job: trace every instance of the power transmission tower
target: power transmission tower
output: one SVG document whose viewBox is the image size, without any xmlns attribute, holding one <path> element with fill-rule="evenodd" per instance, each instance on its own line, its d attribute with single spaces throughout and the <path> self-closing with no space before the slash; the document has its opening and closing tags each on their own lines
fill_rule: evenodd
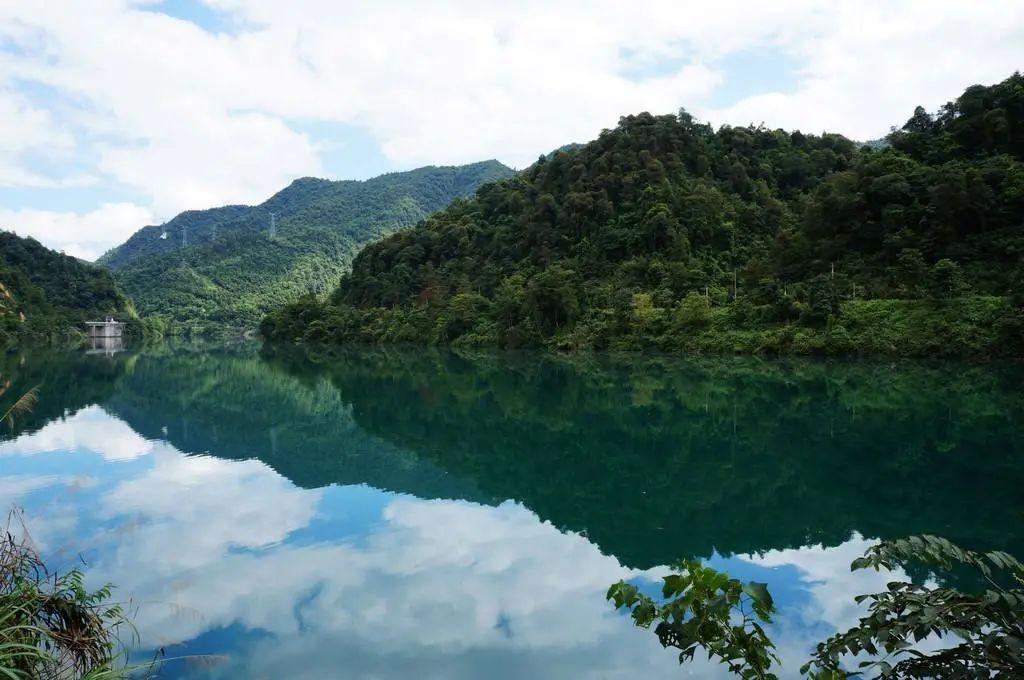
<svg viewBox="0 0 1024 680">
<path fill-rule="evenodd" d="M 275 213 L 271 212 L 270 215 L 270 223 L 269 236 L 270 240 L 274 240 L 276 237 L 276 217 Z"/>
<path fill-rule="evenodd" d="M 182 232 L 182 247 L 183 249 L 187 247 L 188 242 L 187 241 L 187 226 L 183 225 Z"/>
</svg>

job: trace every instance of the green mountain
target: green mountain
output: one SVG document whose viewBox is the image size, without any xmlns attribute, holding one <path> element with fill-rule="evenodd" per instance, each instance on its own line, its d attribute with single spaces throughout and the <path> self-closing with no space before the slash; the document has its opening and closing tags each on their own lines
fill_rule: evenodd
<svg viewBox="0 0 1024 680">
<path fill-rule="evenodd" d="M 19 339 L 37 339 L 80 335 L 85 332 L 81 322 L 111 315 L 121 320 L 136 320 L 136 315 L 131 303 L 119 290 L 109 272 L 104 269 L 48 249 L 33 239 L 20 237 L 10 232 L 0 231 L 0 344 L 8 344 Z"/>
<path fill-rule="evenodd" d="M 665 351 L 994 355 L 1024 355 L 1024 77 L 1017 73 L 997 86 L 973 86 L 933 116 L 921 109 L 881 147 L 859 146 L 842 136 L 726 126 L 715 130 L 686 114 L 629 116 L 588 144 L 550 154 L 514 178 L 482 187 L 473 200 L 457 202 L 414 227 L 365 247 L 327 304 L 307 297 L 269 316 L 261 326 L 265 338 L 325 343 L 392 342 L 570 348 L 655 349 Z"/>
<path fill-rule="evenodd" d="M 311 178 L 300 179 L 258 206 L 232 206 L 182 213 L 164 225 L 144 227 L 123 244 L 106 253 L 98 262 L 112 270 L 118 283 L 131 295 L 143 315 L 155 317 L 170 327 L 255 327 L 264 314 L 308 292 L 330 292 L 362 244 L 412 224 L 458 198 L 471 195 L 481 184 L 511 176 L 513 171 L 495 160 L 455 167 L 427 167 L 407 172 L 389 174 L 365 181 L 333 181 Z M 273 214 L 276 234 L 269 232 Z"/>
</svg>

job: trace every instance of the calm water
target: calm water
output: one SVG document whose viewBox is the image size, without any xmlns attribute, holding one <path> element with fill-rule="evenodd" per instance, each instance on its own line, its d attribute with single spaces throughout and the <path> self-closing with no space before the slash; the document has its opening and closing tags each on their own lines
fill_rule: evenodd
<svg viewBox="0 0 1024 680">
<path fill-rule="evenodd" d="M 181 347 L 113 354 L 61 353 L 11 354 L 3 359 L 3 378 L 14 382 L 7 395 L 39 383 L 41 402 L 0 444 L 0 502 L 23 506 L 33 537 L 54 566 L 85 562 L 92 584 L 115 583 L 119 597 L 134 602 L 144 656 L 162 646 L 169 658 L 161 678 L 608 678 L 718 676 L 721 670 L 698 663 L 683 670 L 650 632 L 635 630 L 603 600 L 607 585 L 623 577 L 653 587 L 674 560 L 697 555 L 741 578 L 767 581 L 780 609 L 772 633 L 785 660 L 783 675 L 794 676 L 812 643 L 857 620 L 853 595 L 881 589 L 890 576 L 849 571 L 848 563 L 876 538 L 934 532 L 974 547 L 1003 547 L 1024 556 L 1024 368 L 1017 366 L 842 364 L 650 358 L 569 359 L 544 356 L 362 351 L 319 363 L 294 354 L 261 356 L 257 348 L 200 349 Z"/>
</svg>

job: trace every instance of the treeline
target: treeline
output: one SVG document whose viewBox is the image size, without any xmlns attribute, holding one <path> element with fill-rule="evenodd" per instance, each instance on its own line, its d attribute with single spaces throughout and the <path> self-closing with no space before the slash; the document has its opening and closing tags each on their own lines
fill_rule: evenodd
<svg viewBox="0 0 1024 680">
<path fill-rule="evenodd" d="M 473 199 L 457 202 L 415 226 L 364 248 L 327 304 L 308 296 L 270 315 L 260 327 L 266 338 L 324 343 L 370 342 L 743 352 L 1024 355 L 1024 164 L 1024 78 L 1019 73 L 992 87 L 973 86 L 933 115 L 919 108 L 905 125 L 888 136 L 888 146 L 859 146 L 837 134 L 818 136 L 753 127 L 712 129 L 683 111 L 675 116 L 630 115 L 591 143 L 546 155 L 519 176 L 482 187 Z"/>
<path fill-rule="evenodd" d="M 7 345 L 20 340 L 37 341 L 80 337 L 84 335 L 83 321 L 103 318 L 109 315 L 130 323 L 130 332 L 142 332 L 131 302 L 118 288 L 108 271 L 47 248 L 32 238 L 23 238 L 7 231 L 0 231 L 0 344 Z"/>
<path fill-rule="evenodd" d="M 228 206 L 209 210 L 184 212 L 164 225 L 145 227 L 123 244 L 104 255 L 100 262 L 114 271 L 115 278 L 137 304 L 141 314 L 153 319 L 168 334 L 254 329 L 265 314 L 308 293 L 324 297 L 332 291 L 363 244 L 409 226 L 458 197 L 471 195 L 480 184 L 509 176 L 513 171 L 494 160 L 458 167 L 427 167 L 407 172 L 387 174 L 367 181 L 334 181 L 311 178 L 300 178 L 259 206 Z M 273 214 L 276 234 L 269 233 Z"/>
</svg>

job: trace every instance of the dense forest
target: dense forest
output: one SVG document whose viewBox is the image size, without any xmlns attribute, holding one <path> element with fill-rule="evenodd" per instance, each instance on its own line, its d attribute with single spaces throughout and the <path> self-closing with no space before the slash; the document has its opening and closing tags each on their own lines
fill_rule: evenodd
<svg viewBox="0 0 1024 680">
<path fill-rule="evenodd" d="M 367 181 L 334 181 L 310 178 L 299 179 L 258 206 L 228 206 L 209 210 L 184 212 L 164 225 L 144 227 L 122 245 L 106 253 L 98 262 L 112 269 L 117 281 L 135 301 L 141 313 L 163 325 L 165 332 L 255 327 L 264 314 L 307 293 L 328 294 L 363 244 L 411 225 L 459 197 L 471 195 L 480 184 L 510 176 L 512 171 L 495 160 L 457 167 L 427 167 L 408 172 L 387 174 Z M 274 233 L 269 230 L 273 215 Z"/>
<path fill-rule="evenodd" d="M 710 127 L 687 114 L 627 116 L 588 145 L 566 147 L 542 158 L 518 176 L 481 187 L 472 199 L 458 201 L 414 226 L 363 248 L 327 303 L 308 295 L 270 315 L 260 327 L 266 339 L 332 344 L 353 342 L 631 349 L 678 351 L 992 356 L 1024 354 L 1024 81 L 1019 73 L 994 86 L 973 86 L 933 115 L 921 108 L 882 144 L 858 145 L 837 134 L 814 135 L 755 127 Z"/>
<path fill-rule="evenodd" d="M 84 335 L 83 321 L 112 315 L 121 320 L 130 322 L 130 330 L 139 328 L 136 314 L 131 303 L 118 288 L 109 272 L 101 268 L 49 249 L 33 239 L 20 237 L 10 232 L 0 231 L 0 343 L 5 345 L 24 339 L 40 340 L 67 339 Z"/>
</svg>

